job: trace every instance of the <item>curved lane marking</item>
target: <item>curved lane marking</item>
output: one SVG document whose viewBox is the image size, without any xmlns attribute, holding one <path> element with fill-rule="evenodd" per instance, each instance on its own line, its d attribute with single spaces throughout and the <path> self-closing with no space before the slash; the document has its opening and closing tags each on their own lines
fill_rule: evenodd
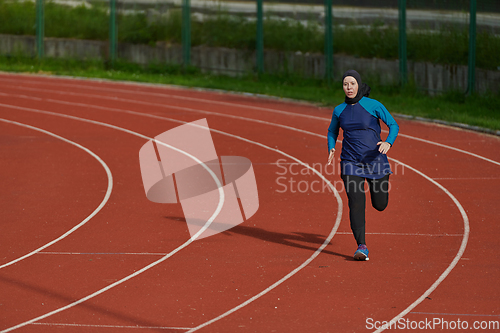
<svg viewBox="0 0 500 333">
<path fill-rule="evenodd" d="M 58 135 L 43 129 L 29 125 L 6 119 L 0 118 L 1 122 L 7 123 L 27 128 L 46 134 L 75 146 L 85 151 L 97 160 L 103 167 L 106 173 L 108 181 L 107 188 L 105 195 L 99 206 L 88 216 L 81 222 L 59 237 L 27 254 L 4 264 L 0 265 L 0 269 L 7 267 L 27 258 L 41 251 L 63 239 L 84 225 L 98 213 L 105 205 L 109 199 L 113 188 L 113 179 L 111 171 L 104 161 L 96 154 L 87 148 L 77 143 Z"/>
<path fill-rule="evenodd" d="M 454 201 L 462 215 L 464 222 L 464 232 L 461 246 L 457 254 L 452 262 L 448 267 L 436 281 L 423 295 L 427 295 L 437 288 L 437 287 L 451 271 L 455 267 L 456 263 L 462 256 L 467 244 L 469 232 L 469 223 L 468 218 L 459 202 L 455 198 L 447 189 L 426 175 L 406 164 L 392 158 L 390 159 L 416 172 L 436 185 L 441 189 Z M 264 290 L 262 294 L 259 294 L 247 301 L 219 316 L 197 327 L 193 328 L 190 332 L 206 326 L 229 315 L 244 306 L 250 303 L 254 300 L 260 297 L 283 282 L 290 277 L 286 277 L 273 284 L 268 291 L 268 289 Z M 117 112 L 128 113 L 146 117 L 152 117 L 152 118 L 169 120 L 169 118 L 141 113 L 137 112 L 118 109 L 101 107 L 95 107 L 97 108 Z M 418 305 L 427 296 L 422 296 L 412 304 L 403 312 L 408 311 L 405 314 Z M 287 129 L 299 131 L 314 136 L 325 138 L 322 135 L 315 133 L 292 128 L 287 126 Z M 265 122 L 266 121 L 259 121 L 259 122 L 280 127 L 283 127 L 283 125 Z M 77 103 L 81 105 L 90 106 L 85 104 Z"/>
<path fill-rule="evenodd" d="M 329 243 L 334 236 L 340 224 L 342 215 L 343 205 L 342 200 L 338 192 L 332 184 L 320 173 L 315 169 L 298 159 L 282 151 L 248 139 L 218 130 L 210 129 L 211 131 L 247 142 L 278 153 L 291 159 L 310 169 L 320 177 L 330 187 L 336 198 L 338 203 L 338 211 L 335 223 L 329 235 L 322 244 L 305 262 L 279 281 L 259 294 L 254 300 L 265 294 L 295 274 L 316 258 Z M 0 332 L 5 333 L 38 321 L 58 313 L 82 303 L 109 290 L 118 285 L 140 274 L 164 261 L 178 252 L 194 241 L 195 236 L 201 234 L 210 224 L 215 219 L 215 215 L 198 233 L 192 237 L 185 243 L 169 253 L 169 254 L 134 273 L 89 295 L 70 304 L 38 317 L 9 328 Z M 4 104 L 0 103 L 0 106 L 25 111 L 62 117 L 103 126 L 115 129 L 150 140 L 151 138 L 124 128 L 101 122 L 73 116 L 35 109 Z M 185 124 L 189 122 L 163 117 L 162 117 L 162 119 L 178 123 Z"/>
<path fill-rule="evenodd" d="M 11 108 L 19 110 L 47 114 L 68 118 L 99 125 L 123 131 L 130 134 L 149 140 L 154 140 L 156 143 L 181 153 L 187 156 L 205 168 L 211 175 L 218 186 L 219 196 L 219 200 L 217 208 L 213 214 L 203 227 L 187 241 L 160 259 L 133 273 L 128 276 L 105 287 L 81 299 L 43 315 L 1 331 L 1 333 L 11 331 L 46 318 L 53 315 L 75 306 L 103 293 L 108 290 L 140 274 L 164 261 L 186 247 L 199 237 L 211 224 L 221 210 L 224 202 L 224 192 L 221 184 L 218 178 L 212 170 L 204 163 L 194 156 L 177 148 L 154 139 L 132 131 L 112 125 L 82 118 L 59 114 L 52 112 L 38 110 L 3 104 L 0 104 L 0 106 Z M 31 255 L 37 253 L 33 251 Z M 20 124 L 21 123 L 13 122 L 12 123 Z M 45 245 L 44 248 L 50 245 Z M 54 242 L 48 243 L 53 244 Z M 51 133 L 46 131 L 46 133 Z"/>
<path fill-rule="evenodd" d="M 410 166 L 391 158 L 391 160 L 395 161 L 403 165 L 416 172 L 433 183 L 441 189 L 454 201 L 463 217 L 464 223 L 464 233 L 461 245 L 459 251 L 450 265 L 429 289 L 417 300 L 399 315 L 392 319 L 391 322 L 396 321 L 405 315 L 420 303 L 429 294 L 439 285 L 455 266 L 465 250 L 467 244 L 469 232 L 470 231 L 468 218 L 463 208 L 457 199 L 445 188 L 440 184 L 431 178 Z M 96 89 L 126 93 L 131 93 L 142 94 L 174 98 L 220 105 L 237 106 L 257 110 L 284 114 L 327 121 L 329 121 L 329 118 L 305 115 L 296 113 L 266 108 L 257 107 L 243 104 L 209 100 L 199 98 L 147 92 L 138 92 L 122 89 L 89 87 L 82 85 L 71 85 L 83 88 Z M 422 142 L 469 155 L 500 166 L 500 162 L 495 161 L 480 155 L 461 149 L 451 146 L 400 133 L 399 135 L 406 138 Z M 243 117 L 228 115 L 206 111 L 201 111 L 204 113 L 217 114 L 217 115 L 241 119 L 245 119 Z M 276 126 L 290 129 L 287 125 L 273 124 Z M 245 120 L 258 122 L 262 123 L 263 121 L 247 118 Z M 310 132 L 311 135 L 320 136 L 318 134 Z M 294 129 L 301 132 L 308 132 L 298 129 Z M 182 108 L 184 111 L 188 111 L 188 108 Z M 180 108 L 180 107 L 167 106 L 173 108 Z M 380 330 L 375 332 L 382 332 Z"/>
<path fill-rule="evenodd" d="M 470 231 L 469 220 L 467 215 L 464 209 L 460 203 L 446 188 L 436 181 L 419 171 L 407 165 L 405 166 L 423 177 L 445 192 L 452 200 L 458 208 L 464 221 L 464 235 L 459 250 L 451 263 L 447 268 L 431 286 L 428 290 L 427 290 L 414 302 L 399 314 L 391 320 L 389 325 L 386 326 L 390 327 L 407 314 L 418 305 L 426 299 L 449 274 L 459 261 L 465 251 L 468 241 Z M 385 328 L 380 328 L 373 332 L 375 333 L 379 333 L 387 329 Z M 398 163 L 402 163 L 394 159 L 392 159 Z"/>
<path fill-rule="evenodd" d="M 84 89 L 125 93 L 129 94 L 132 93 L 144 95 L 172 98 L 205 103 L 222 105 L 234 107 L 238 107 L 261 111 L 301 117 L 329 122 L 330 118 L 302 114 L 286 111 L 235 103 L 219 101 L 216 101 L 200 98 L 174 95 L 139 91 L 135 91 L 124 89 L 97 87 L 74 84 L 69 84 L 64 86 L 70 86 Z M 462 149 L 432 141 L 401 133 L 398 133 L 399 136 L 448 149 L 452 150 L 472 156 L 500 166 L 500 162 L 491 159 Z M 100 98 L 114 100 L 122 100 L 126 102 L 130 102 L 144 104 L 148 104 L 148 102 L 139 101 L 107 96 L 67 92 L 61 92 L 43 89 L 18 86 L 16 86 L 24 90 L 29 90 L 49 92 L 68 95 L 79 96 L 91 96 L 95 98 Z M 167 108 L 177 108 L 182 109 L 182 107 L 171 106 L 155 103 L 150 103 Z M 221 116 L 231 116 L 231 115 L 199 110 L 206 113 L 218 114 Z M 4 79 L 0 78 L 1 81 L 19 82 L 16 80 Z M 250 118 L 245 118 L 251 121 L 260 121 Z M 54 86 L 60 86 L 63 84 L 50 84 Z M 387 134 L 388 130 L 381 130 Z"/>
</svg>

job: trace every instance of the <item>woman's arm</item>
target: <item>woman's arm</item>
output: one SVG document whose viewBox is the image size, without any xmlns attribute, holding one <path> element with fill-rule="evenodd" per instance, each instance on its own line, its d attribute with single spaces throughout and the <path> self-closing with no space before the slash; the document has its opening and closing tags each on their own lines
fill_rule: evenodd
<svg viewBox="0 0 500 333">
<path fill-rule="evenodd" d="M 334 111 L 332 115 L 332 117 L 330 125 L 328 129 L 327 139 L 328 143 L 328 149 L 329 153 L 332 149 L 335 149 L 336 142 L 338 137 L 339 133 L 340 124 L 337 116 Z"/>
<path fill-rule="evenodd" d="M 335 147 L 337 139 L 339 134 L 339 130 L 340 126 L 338 118 L 335 113 L 335 110 L 332 115 L 332 119 L 329 127 L 327 137 L 329 154 L 328 159 L 328 165 L 329 165 L 333 162 L 335 151 Z"/>
<path fill-rule="evenodd" d="M 387 142 L 392 147 L 397 136 L 399 132 L 399 127 L 397 123 L 392 116 L 388 111 L 383 104 L 379 103 L 379 104 L 375 111 L 376 111 L 377 116 L 389 127 L 389 133 L 385 142 Z"/>
</svg>

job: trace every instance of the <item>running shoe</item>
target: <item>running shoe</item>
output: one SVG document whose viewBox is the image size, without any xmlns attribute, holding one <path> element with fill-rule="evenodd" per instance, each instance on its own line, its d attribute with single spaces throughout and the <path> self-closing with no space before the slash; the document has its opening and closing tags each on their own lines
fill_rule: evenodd
<svg viewBox="0 0 500 333">
<path fill-rule="evenodd" d="M 358 248 L 354 255 L 354 259 L 357 260 L 361 261 L 365 261 L 369 260 L 368 256 L 369 252 L 365 244 L 360 244 L 358 247 Z"/>
</svg>

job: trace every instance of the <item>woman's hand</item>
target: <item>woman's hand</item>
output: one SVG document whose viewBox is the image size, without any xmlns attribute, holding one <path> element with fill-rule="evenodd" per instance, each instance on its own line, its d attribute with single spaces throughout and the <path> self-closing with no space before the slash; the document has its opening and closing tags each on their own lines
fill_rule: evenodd
<svg viewBox="0 0 500 333">
<path fill-rule="evenodd" d="M 376 144 L 379 145 L 379 152 L 383 154 L 387 154 L 387 153 L 391 147 L 392 147 L 390 143 L 387 142 L 383 142 L 381 141 Z"/>
<path fill-rule="evenodd" d="M 333 147 L 330 151 L 328 159 L 328 165 L 331 165 L 333 161 L 334 157 L 335 150 Z"/>
</svg>

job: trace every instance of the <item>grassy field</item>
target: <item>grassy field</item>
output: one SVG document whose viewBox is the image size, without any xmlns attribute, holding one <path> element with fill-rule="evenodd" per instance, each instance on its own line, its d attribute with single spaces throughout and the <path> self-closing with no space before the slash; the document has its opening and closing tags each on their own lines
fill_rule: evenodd
<svg viewBox="0 0 500 333">
<path fill-rule="evenodd" d="M 306 79 L 289 75 L 264 75 L 258 76 L 251 74 L 241 76 L 237 78 L 204 74 L 195 68 L 184 69 L 180 66 L 152 64 L 144 68 L 138 65 L 118 61 L 114 69 L 109 69 L 103 62 L 60 59 L 45 59 L 41 62 L 35 59 L 18 57 L 0 57 L 0 71 L 37 73 L 117 80 L 179 85 L 189 87 L 196 87 L 253 93 L 311 102 L 323 106 L 333 107 L 343 102 L 344 95 L 340 82 L 336 82 L 329 86 L 324 80 Z M 396 86 L 381 86 L 365 77 L 365 80 L 372 88 L 370 97 L 377 99 L 385 105 L 391 113 L 395 113 L 467 124 L 494 130 L 500 130 L 500 95 L 476 95 L 466 96 L 461 92 L 451 92 L 441 95 L 432 97 L 410 85 L 403 89 Z"/>
</svg>

